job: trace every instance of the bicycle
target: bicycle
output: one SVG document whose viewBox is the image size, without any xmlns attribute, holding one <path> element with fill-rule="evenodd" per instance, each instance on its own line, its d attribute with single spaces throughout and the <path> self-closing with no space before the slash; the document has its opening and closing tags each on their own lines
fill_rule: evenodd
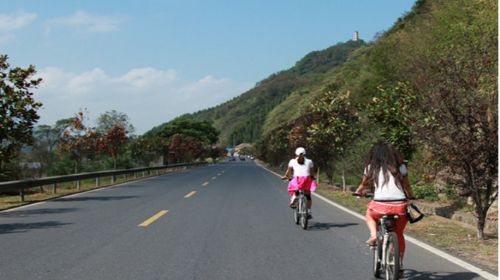
<svg viewBox="0 0 500 280">
<path fill-rule="evenodd" d="M 379 278 L 381 272 L 385 272 L 385 280 L 398 280 L 400 277 L 400 265 L 399 244 L 397 235 L 395 231 L 395 224 L 399 216 L 397 215 L 384 215 L 379 220 L 377 230 L 377 237 L 375 245 L 370 246 L 373 251 L 373 274 L 375 278 Z M 367 194 L 363 195 L 356 193 L 352 194 L 356 196 L 373 197 L 373 194 Z"/>
<path fill-rule="evenodd" d="M 296 199 L 295 197 L 296 202 L 293 203 L 297 204 L 292 209 L 294 210 L 293 213 L 294 220 L 296 225 L 300 224 L 301 228 L 305 230 L 307 229 L 308 225 L 309 216 L 307 204 L 307 199 L 305 195 L 304 190 L 300 190 L 296 191 Z M 284 178 L 281 179 L 290 181 L 292 179 L 283 177 Z"/>
<path fill-rule="evenodd" d="M 306 198 L 303 190 L 298 190 L 296 193 L 296 197 L 297 203 L 296 207 L 292 209 L 294 209 L 294 215 L 293 213 L 295 223 L 300 225 L 304 230 L 306 230 L 308 226 L 308 218 L 309 220 L 308 213 L 307 202 L 307 198 Z"/>
</svg>

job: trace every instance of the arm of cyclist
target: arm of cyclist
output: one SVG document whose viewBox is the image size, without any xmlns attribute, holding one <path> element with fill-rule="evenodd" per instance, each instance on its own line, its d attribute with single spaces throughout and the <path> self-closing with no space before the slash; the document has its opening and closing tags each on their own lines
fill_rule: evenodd
<svg viewBox="0 0 500 280">
<path fill-rule="evenodd" d="M 286 169 L 285 175 L 280 178 L 283 180 L 289 180 L 290 178 L 290 176 L 292 172 L 292 167 L 290 166 L 288 166 L 287 171 Z"/>
<path fill-rule="evenodd" d="M 409 182 L 408 176 L 403 176 L 402 183 L 404 190 L 408 197 L 408 199 L 415 199 L 415 197 L 412 189 Z"/>
<path fill-rule="evenodd" d="M 315 176 L 316 174 L 313 166 L 311 166 L 309 170 L 310 177 L 314 180 L 317 178 Z"/>
<path fill-rule="evenodd" d="M 354 193 L 361 196 L 365 194 L 366 190 L 369 188 L 370 184 L 370 182 L 368 178 L 364 175 L 362 181 Z"/>
</svg>

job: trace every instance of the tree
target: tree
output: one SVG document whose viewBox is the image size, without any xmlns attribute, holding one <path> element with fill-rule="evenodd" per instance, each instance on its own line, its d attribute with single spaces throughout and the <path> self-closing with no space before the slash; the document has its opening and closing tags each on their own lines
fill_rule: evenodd
<svg viewBox="0 0 500 280">
<path fill-rule="evenodd" d="M 208 153 L 212 145 L 216 143 L 218 139 L 219 132 L 214 128 L 210 122 L 196 120 L 183 116 L 159 127 L 153 129 L 144 135 L 147 138 L 155 138 L 164 139 L 161 141 L 168 143 L 168 146 L 163 150 L 167 153 L 164 153 L 165 158 L 169 158 L 169 161 L 189 161 L 202 156 L 204 152 Z"/>
<path fill-rule="evenodd" d="M 188 162 L 201 156 L 203 150 L 203 146 L 201 142 L 197 138 L 189 136 L 185 136 L 180 134 L 175 134 L 171 139 L 169 147 L 169 153 L 173 155 L 176 161 L 184 162 Z"/>
<path fill-rule="evenodd" d="M 99 141 L 97 133 L 93 129 L 88 127 L 85 125 L 86 117 L 84 112 L 79 112 L 72 118 L 63 131 L 59 148 L 61 152 L 69 153 L 70 157 L 75 162 L 74 169 L 75 173 L 79 172 L 82 160 L 88 155 L 97 153 L 99 148 Z"/>
<path fill-rule="evenodd" d="M 212 125 L 209 121 L 200 121 L 182 117 L 174 120 L 170 122 L 159 131 L 158 135 L 164 138 L 169 139 L 173 137 L 174 135 L 179 134 L 192 137 L 198 140 L 202 143 L 206 145 L 211 145 L 217 142 L 219 133 Z"/>
<path fill-rule="evenodd" d="M 410 85 L 421 97 L 418 108 L 421 114 L 418 130 L 418 136 L 432 152 L 435 157 L 464 179 L 463 185 L 474 201 L 475 213 L 478 217 L 477 234 L 479 239 L 484 239 L 484 228 L 489 208 L 498 197 L 498 87 L 498 29 L 497 20 L 498 1 L 472 1 L 447 1 L 446 9 L 438 9 L 430 22 L 425 25 L 418 26 L 411 30 L 416 36 L 401 42 L 406 56 L 401 56 L 402 65 L 406 65 Z"/>
<path fill-rule="evenodd" d="M 96 131 L 101 134 L 104 134 L 110 129 L 117 125 L 123 127 L 127 135 L 133 134 L 135 130 L 134 126 L 130 122 L 129 117 L 124 113 L 118 112 L 115 110 L 110 110 L 112 111 L 107 111 L 99 116 L 97 123 Z"/>
<path fill-rule="evenodd" d="M 49 125 L 40 125 L 36 127 L 33 133 L 34 140 L 32 153 L 34 159 L 42 164 L 42 169 L 45 171 L 52 166 L 56 159 L 56 155 L 55 151 L 59 140 L 60 134 L 58 130 L 54 128 Z"/>
<path fill-rule="evenodd" d="M 35 68 L 32 64 L 27 68 L 10 68 L 7 55 L 0 55 L 0 116 L 2 116 L 0 120 L 0 180 L 11 177 L 6 169 L 7 165 L 18 153 L 23 144 L 32 144 L 32 134 L 33 126 L 39 118 L 37 111 L 43 104 L 34 100 L 32 90 L 40 84 L 41 79 L 31 79 L 36 72 Z"/>
<path fill-rule="evenodd" d="M 121 153 L 127 140 L 126 130 L 121 123 L 117 123 L 109 128 L 102 137 L 100 141 L 101 145 L 102 145 L 101 149 L 110 156 L 112 157 L 113 161 L 113 168 L 116 169 L 116 163 L 118 155 Z"/>
<path fill-rule="evenodd" d="M 345 163 L 343 159 L 352 143 L 360 133 L 360 124 L 357 109 L 349 102 L 349 92 L 330 91 L 326 91 L 321 97 L 311 103 L 309 107 L 314 117 L 311 118 L 312 122 L 307 126 L 307 142 L 310 150 L 324 167 L 326 167 L 326 172 L 331 175 L 330 170 L 340 163 L 342 172 L 342 180 L 345 188 L 345 177 L 344 173 L 345 167 Z"/>
<path fill-rule="evenodd" d="M 405 159 L 410 160 L 415 150 L 414 136 L 410 128 L 415 125 L 417 117 L 414 109 L 416 105 L 417 97 L 406 83 L 399 81 L 396 85 L 385 88 L 379 85 L 377 94 L 371 101 L 368 107 L 368 117 L 380 124 L 380 137 L 390 142 L 404 155 Z"/>
<path fill-rule="evenodd" d="M 130 152 L 133 159 L 138 162 L 144 166 L 148 166 L 156 159 L 161 155 L 166 155 L 167 153 L 168 147 L 167 143 L 164 142 L 165 140 L 159 137 L 140 137 L 130 142 L 128 149 Z"/>
</svg>

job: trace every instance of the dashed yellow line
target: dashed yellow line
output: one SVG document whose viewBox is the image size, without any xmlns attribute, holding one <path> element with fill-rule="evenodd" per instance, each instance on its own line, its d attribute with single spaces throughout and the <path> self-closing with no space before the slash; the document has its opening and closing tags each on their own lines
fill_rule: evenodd
<svg viewBox="0 0 500 280">
<path fill-rule="evenodd" d="M 209 183 L 210 182 L 205 182 L 201 185 L 203 186 L 207 186 Z"/>
<path fill-rule="evenodd" d="M 223 173 L 218 173 L 218 176 L 221 176 L 222 174 Z"/>
<path fill-rule="evenodd" d="M 191 192 L 185 195 L 184 198 L 188 198 L 194 195 L 195 193 L 196 195 L 196 191 L 191 191 Z"/>
<path fill-rule="evenodd" d="M 212 180 L 215 180 L 216 179 L 215 175 L 213 178 L 212 176 Z"/>
<path fill-rule="evenodd" d="M 156 214 L 142 223 L 137 226 L 142 227 L 146 227 L 148 226 L 152 223 L 157 220 L 164 215 L 168 213 L 169 210 L 161 210 Z"/>
</svg>

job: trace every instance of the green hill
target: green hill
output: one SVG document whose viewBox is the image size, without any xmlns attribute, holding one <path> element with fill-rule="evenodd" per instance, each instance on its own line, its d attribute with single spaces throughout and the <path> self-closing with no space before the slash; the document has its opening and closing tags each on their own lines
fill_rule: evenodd
<svg viewBox="0 0 500 280">
<path fill-rule="evenodd" d="M 417 0 L 412 9 L 396 21 L 392 27 L 368 44 L 362 41 L 341 43 L 321 51 L 311 52 L 289 69 L 272 75 L 244 94 L 218 106 L 192 114 L 186 117 L 210 121 L 221 133 L 219 141 L 222 145 L 254 142 L 259 158 L 276 166 L 285 164 L 297 146 L 305 146 L 310 157 L 331 182 L 359 183 L 365 156 L 372 145 L 381 139 L 392 143 L 409 162 L 410 176 L 417 198 L 433 196 L 437 199 L 439 193 L 462 205 L 468 198 L 474 200 L 475 213 L 478 218 L 478 237 L 484 238 L 482 231 L 489 207 L 497 200 L 498 184 L 498 2 L 494 0 Z"/>
<path fill-rule="evenodd" d="M 263 126 L 270 111 L 283 102 L 293 93 L 307 88 L 321 80 L 323 75 L 329 71 L 343 64 L 354 50 L 365 45 L 364 41 L 360 40 L 355 42 L 351 41 L 337 44 L 324 50 L 311 52 L 297 62 L 295 66 L 287 70 L 273 74 L 266 79 L 260 82 L 253 88 L 239 96 L 215 107 L 183 116 L 201 120 L 210 120 L 217 129 L 221 131 L 220 140 L 221 144 L 235 145 L 244 142 L 254 142 L 260 138 L 263 130 Z M 162 124 L 152 130 L 158 130 L 166 124 Z"/>
</svg>

